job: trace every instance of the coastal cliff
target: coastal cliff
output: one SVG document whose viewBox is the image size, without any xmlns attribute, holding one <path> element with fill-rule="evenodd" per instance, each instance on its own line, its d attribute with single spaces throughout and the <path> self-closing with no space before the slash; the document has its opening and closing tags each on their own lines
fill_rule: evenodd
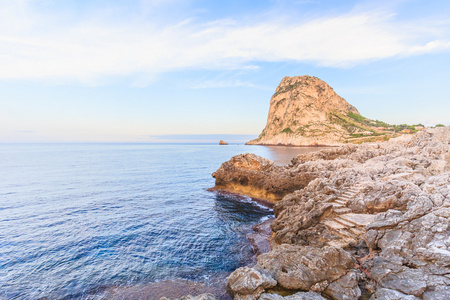
<svg viewBox="0 0 450 300">
<path fill-rule="evenodd" d="M 249 196 L 259 197 L 274 202 L 275 219 L 272 224 L 271 251 L 260 255 L 256 266 L 239 268 L 230 275 L 227 287 L 229 294 L 236 299 L 361 299 L 450 299 L 450 175 L 450 127 L 425 130 L 414 135 L 406 135 L 384 142 L 356 145 L 352 144 L 297 156 L 289 166 L 277 166 L 270 161 L 251 154 L 239 155 L 224 163 L 213 175 L 216 179 L 216 187 L 235 192 L 243 191 Z"/>
<path fill-rule="evenodd" d="M 270 101 L 270 107 L 266 125 L 258 138 L 246 143 L 248 145 L 285 145 L 300 146 L 323 145 L 334 146 L 346 143 L 357 143 L 369 141 L 386 140 L 397 135 L 400 130 L 395 129 L 384 122 L 371 120 L 360 115 L 358 110 L 337 94 L 327 83 L 316 77 L 306 76 L 284 77 L 281 81 Z M 415 130 L 412 126 L 408 130 Z"/>
</svg>

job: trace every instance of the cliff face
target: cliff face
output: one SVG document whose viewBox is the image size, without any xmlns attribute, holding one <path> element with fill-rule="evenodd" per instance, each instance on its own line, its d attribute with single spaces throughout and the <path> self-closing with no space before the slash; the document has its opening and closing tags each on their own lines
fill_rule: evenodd
<svg viewBox="0 0 450 300">
<path fill-rule="evenodd" d="M 325 82 L 318 78 L 305 75 L 306 76 L 284 77 L 271 99 L 269 112 L 266 126 L 258 138 L 247 143 L 247 144 L 298 145 L 306 146 L 313 145 L 336 145 L 341 144 L 344 139 L 349 137 L 353 133 L 363 132 L 366 128 L 360 124 L 353 124 L 354 126 L 348 123 L 355 123 L 355 120 L 348 120 L 347 114 L 351 113 L 359 115 L 358 110 L 347 102 L 345 99 L 336 94 L 332 88 Z"/>
</svg>

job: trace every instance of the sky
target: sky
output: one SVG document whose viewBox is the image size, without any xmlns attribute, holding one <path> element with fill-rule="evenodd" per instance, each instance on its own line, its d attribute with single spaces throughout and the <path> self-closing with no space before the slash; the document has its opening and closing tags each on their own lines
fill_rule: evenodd
<svg viewBox="0 0 450 300">
<path fill-rule="evenodd" d="M 363 116 L 393 124 L 450 124 L 450 0 L 339 1 L 335 0 L 102 0 L 0 0 L 0 142 L 153 142 L 202 141 L 228 138 L 238 141 L 256 137 L 265 126 L 271 96 L 284 76 L 312 75 L 326 81 L 337 93 L 358 109 Z"/>
</svg>

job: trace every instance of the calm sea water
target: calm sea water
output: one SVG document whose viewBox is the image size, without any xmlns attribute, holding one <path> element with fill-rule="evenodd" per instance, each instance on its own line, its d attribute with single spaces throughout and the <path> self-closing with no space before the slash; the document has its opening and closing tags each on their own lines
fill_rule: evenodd
<svg viewBox="0 0 450 300">
<path fill-rule="evenodd" d="M 298 153 L 318 149 L 251 146 L 118 144 L 0 144 L 0 298 L 10 299 L 65 298 L 82 298 L 111 286 L 127 286 L 169 279 L 208 280 L 250 262 L 252 250 L 245 236 L 253 225 L 272 215 L 271 211 L 252 202 L 206 191 L 215 184 L 211 175 L 223 162 L 240 153 L 251 152 L 285 164 Z"/>
</svg>

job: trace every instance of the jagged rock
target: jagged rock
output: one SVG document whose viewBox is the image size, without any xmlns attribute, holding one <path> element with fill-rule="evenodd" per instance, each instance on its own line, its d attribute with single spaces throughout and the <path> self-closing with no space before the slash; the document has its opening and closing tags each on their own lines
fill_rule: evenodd
<svg viewBox="0 0 450 300">
<path fill-rule="evenodd" d="M 427 286 L 427 279 L 426 273 L 419 269 L 413 269 L 406 267 L 402 267 L 396 272 L 392 270 L 392 265 L 387 266 L 391 272 L 383 275 L 385 276 L 380 277 L 373 278 L 378 281 L 380 286 L 387 288 L 394 289 L 408 295 L 414 295 L 420 297 L 424 292 Z M 376 263 L 374 268 L 379 267 Z"/>
<path fill-rule="evenodd" d="M 374 293 L 370 299 L 371 300 L 418 300 L 420 299 L 416 297 L 411 295 L 406 295 L 400 292 L 394 290 L 382 288 L 380 288 Z"/>
<path fill-rule="evenodd" d="M 316 177 L 315 172 L 310 172 L 294 173 L 283 167 L 277 165 L 267 159 L 248 153 L 235 156 L 230 160 L 222 164 L 220 168 L 215 172 L 212 175 L 216 180 L 214 189 L 224 190 L 266 200 L 273 201 L 279 200 L 285 195 L 306 186 L 310 181 Z"/>
<path fill-rule="evenodd" d="M 296 157 L 292 159 L 292 164 L 296 164 L 320 160 L 334 160 L 348 155 L 358 150 L 358 146 L 353 144 L 344 145 L 344 146 L 327 149 L 319 151 L 311 152 L 300 154 Z"/>
<path fill-rule="evenodd" d="M 450 299 L 450 285 L 440 285 L 442 286 L 434 287 L 430 287 L 424 292 L 423 296 L 423 300 L 446 300 Z"/>
<path fill-rule="evenodd" d="M 357 300 L 361 295 L 361 291 L 358 285 L 358 277 L 355 271 L 350 271 L 345 275 L 337 280 L 333 282 L 326 288 L 325 293 L 337 300 Z"/>
<path fill-rule="evenodd" d="M 242 299 L 251 300 L 256 299 L 263 293 L 265 289 L 270 288 L 276 286 L 277 282 L 264 270 L 253 268 L 245 267 L 241 267 L 236 270 L 229 276 L 227 285 L 227 289 L 228 293 L 236 299 Z"/>
<path fill-rule="evenodd" d="M 228 145 L 228 143 L 222 140 L 220 140 L 219 143 L 219 145 Z"/>
<path fill-rule="evenodd" d="M 271 231 L 270 227 L 272 222 L 273 222 L 274 218 L 271 218 L 263 222 L 254 226 L 253 228 L 255 232 L 253 233 L 247 234 L 247 237 L 250 241 L 252 245 L 254 253 L 258 256 L 263 253 L 267 253 L 271 250 L 270 241 Z"/>
<path fill-rule="evenodd" d="M 314 292 L 299 292 L 292 295 L 283 297 L 283 296 L 277 294 L 271 293 L 264 293 L 260 296 L 259 300 L 327 300 L 319 294 Z"/>
<path fill-rule="evenodd" d="M 310 201 L 289 207 L 278 214 L 276 220 L 272 223 L 271 228 L 275 233 L 274 240 L 279 244 L 285 243 L 306 245 L 315 243 L 317 245 L 322 245 L 319 234 L 323 234 L 324 227 L 317 227 L 317 226 L 322 218 L 331 213 L 332 207 L 331 205 L 317 203 L 311 199 Z M 315 236 L 312 240 L 309 238 Z"/>
<path fill-rule="evenodd" d="M 379 257 L 374 259 L 374 266 L 372 270 L 372 276 L 378 282 L 380 286 L 397 290 L 407 294 L 425 297 L 425 291 L 429 289 L 428 295 L 432 294 L 435 299 L 445 298 L 449 291 L 442 288 L 450 285 L 450 279 L 445 276 L 450 270 L 450 237 L 450 208 L 441 206 L 450 206 L 450 201 L 448 197 L 443 200 L 441 205 L 431 208 L 427 207 L 422 199 L 418 198 L 416 204 L 409 205 L 411 211 L 406 211 L 402 216 L 399 211 L 395 215 L 387 214 L 384 218 L 384 225 L 389 221 L 389 216 L 393 220 L 389 226 L 377 227 L 371 226 L 377 230 L 372 230 L 366 234 L 366 239 L 370 240 L 369 246 L 374 249 L 381 249 Z M 417 213 L 417 203 L 423 205 Z"/>
<path fill-rule="evenodd" d="M 308 290 L 315 284 L 327 281 L 332 282 L 344 276 L 349 270 L 355 266 L 355 261 L 350 254 L 343 250 L 338 248 L 328 247 L 320 248 L 314 247 L 283 244 L 274 249 L 270 252 L 259 256 L 257 266 L 268 271 L 271 275 L 277 281 L 279 285 L 287 289 L 295 289 Z"/>
</svg>

